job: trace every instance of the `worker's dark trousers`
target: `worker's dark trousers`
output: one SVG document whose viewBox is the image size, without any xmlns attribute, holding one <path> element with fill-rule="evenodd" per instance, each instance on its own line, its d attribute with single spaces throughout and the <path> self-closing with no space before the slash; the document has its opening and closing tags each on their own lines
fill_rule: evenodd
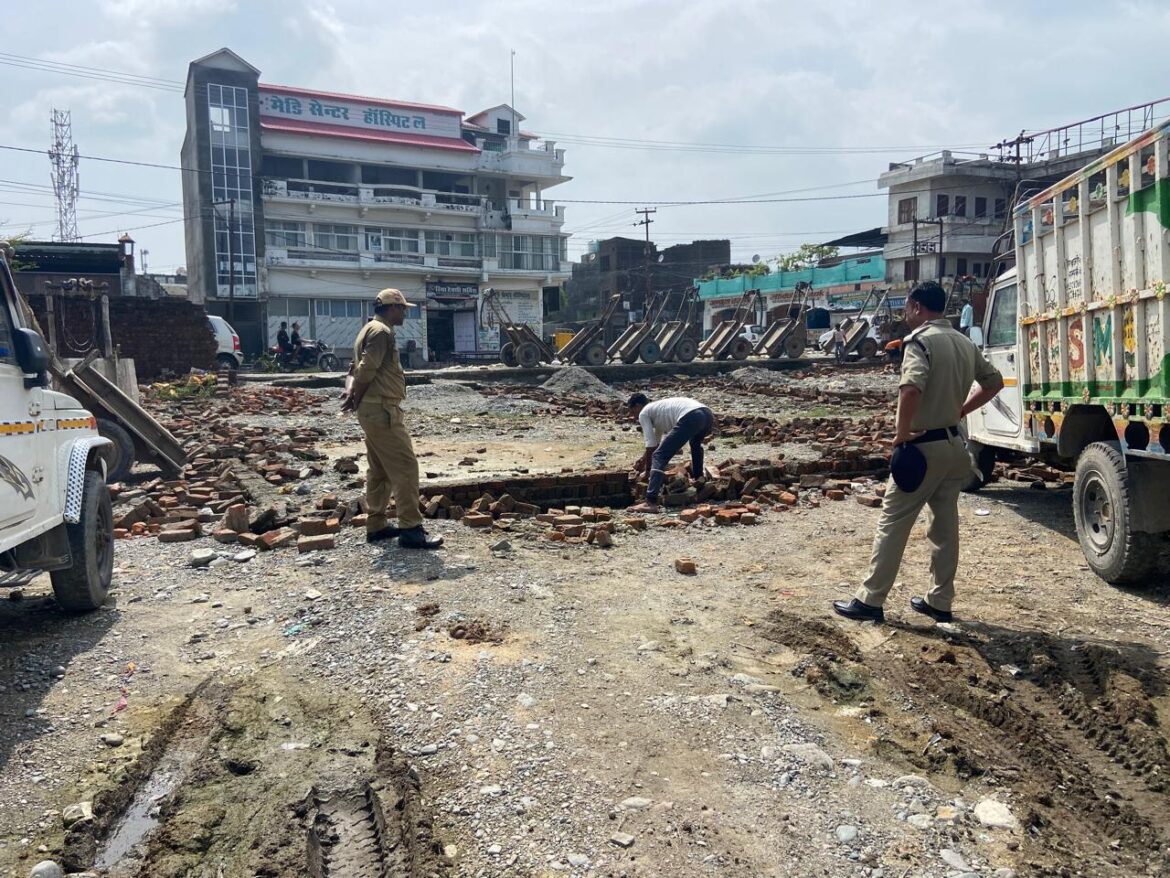
<svg viewBox="0 0 1170 878">
<path fill-rule="evenodd" d="M 701 407 L 685 414 L 664 438 L 653 454 L 646 498 L 648 502 L 657 503 L 665 476 L 665 470 L 671 459 L 685 444 L 690 443 L 692 462 L 691 471 L 694 478 L 702 477 L 704 470 L 704 453 L 701 441 L 712 432 L 714 424 L 714 415 L 708 407 Z"/>
</svg>

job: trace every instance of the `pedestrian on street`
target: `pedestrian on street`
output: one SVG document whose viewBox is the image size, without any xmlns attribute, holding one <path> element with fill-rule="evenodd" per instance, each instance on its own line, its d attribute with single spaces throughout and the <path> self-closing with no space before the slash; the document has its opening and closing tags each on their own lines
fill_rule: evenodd
<svg viewBox="0 0 1170 878">
<path fill-rule="evenodd" d="M 965 300 L 961 309 L 959 330 L 965 335 L 970 336 L 970 332 L 973 325 L 974 315 L 973 306 L 970 300 Z"/>
<path fill-rule="evenodd" d="M 834 328 L 833 337 L 834 348 L 836 361 L 840 363 L 844 362 L 845 356 L 846 335 L 839 324 Z"/>
<path fill-rule="evenodd" d="M 917 284 L 907 299 L 906 318 L 912 329 L 904 341 L 891 478 L 888 483 L 872 551 L 869 572 L 852 601 L 834 601 L 833 611 L 852 620 L 884 622 L 884 603 L 898 573 L 908 537 L 922 508 L 929 505 L 932 587 L 925 597 L 911 597 L 910 608 L 943 623 L 951 620 L 959 545 L 958 494 L 972 479 L 972 464 L 958 425 L 962 417 L 988 403 L 1003 388 L 1003 378 L 978 349 L 943 317 L 947 295 L 936 282 Z M 968 391 L 976 381 L 980 387 L 968 396 Z"/>
<path fill-rule="evenodd" d="M 638 392 L 632 395 L 626 404 L 631 416 L 638 421 L 643 431 L 646 446 L 644 454 L 635 465 L 636 471 L 649 473 L 645 502 L 629 508 L 633 512 L 659 512 L 659 499 L 668 462 L 689 442 L 691 454 L 691 475 L 697 480 L 704 474 L 704 454 L 702 440 L 710 434 L 714 426 L 714 416 L 710 408 L 695 400 L 684 397 L 674 397 L 652 402 L 646 394 Z"/>
<path fill-rule="evenodd" d="M 409 304 L 399 290 L 387 288 L 379 292 L 374 303 L 374 318 L 363 326 L 356 337 L 351 367 L 352 383 L 343 398 L 342 411 L 355 411 L 366 437 L 368 470 L 366 482 L 367 542 L 374 543 L 397 536 L 399 545 L 405 548 L 435 549 L 443 545 L 442 537 L 426 535 L 419 506 L 419 469 L 401 408 L 406 392 L 405 376 L 400 363 L 394 328 L 403 324 Z M 397 526 L 390 525 L 386 513 L 392 491 L 397 509 Z"/>
</svg>

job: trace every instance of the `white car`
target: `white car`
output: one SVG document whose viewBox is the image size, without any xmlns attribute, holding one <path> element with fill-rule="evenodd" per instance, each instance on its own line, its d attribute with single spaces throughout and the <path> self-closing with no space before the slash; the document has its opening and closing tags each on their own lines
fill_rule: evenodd
<svg viewBox="0 0 1170 878">
<path fill-rule="evenodd" d="M 0 250 L 0 423 L 4 428 L 0 433 L 0 588 L 22 585 L 44 571 L 49 571 L 57 603 L 67 611 L 93 610 L 104 603 L 112 580 L 114 551 L 112 507 L 105 475 L 112 442 L 99 434 L 95 417 L 73 397 L 49 389 L 50 353 L 42 338 L 32 327 L 15 289 L 6 259 Z"/>
<path fill-rule="evenodd" d="M 739 337 L 745 338 L 754 345 L 760 341 L 765 327 L 757 325 L 745 325 L 739 333 Z"/>
<path fill-rule="evenodd" d="M 217 366 L 225 366 L 230 369 L 239 369 L 243 362 L 243 356 L 238 335 L 232 326 L 222 317 L 215 315 L 209 315 L 208 320 L 217 343 L 217 351 L 216 358 Z"/>
</svg>

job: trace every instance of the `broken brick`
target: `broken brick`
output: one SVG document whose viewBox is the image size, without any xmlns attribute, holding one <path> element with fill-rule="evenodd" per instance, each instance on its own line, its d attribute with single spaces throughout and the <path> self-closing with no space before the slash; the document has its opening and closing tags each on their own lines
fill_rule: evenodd
<svg viewBox="0 0 1170 878">
<path fill-rule="evenodd" d="M 624 525 L 638 531 L 645 531 L 649 525 L 645 518 L 637 517 L 628 517 L 623 520 Z"/>
<path fill-rule="evenodd" d="M 464 515 L 461 522 L 468 527 L 478 528 L 489 527 L 493 524 L 493 518 L 489 513 L 470 512 Z"/>
<path fill-rule="evenodd" d="M 196 539 L 200 534 L 193 530 L 185 529 L 174 529 L 172 530 L 162 530 L 158 532 L 158 540 L 162 543 L 173 543 L 190 541 Z"/>
<path fill-rule="evenodd" d="M 335 548 L 335 539 L 333 535 L 329 534 L 318 534 L 320 535 L 303 536 L 296 540 L 296 545 L 299 553 L 303 553 L 318 550 L 329 550 Z"/>
<path fill-rule="evenodd" d="M 695 561 L 690 558 L 680 558 L 675 560 L 674 565 L 676 571 L 681 574 L 688 575 L 693 575 L 697 574 L 697 567 Z"/>
<path fill-rule="evenodd" d="M 758 517 L 756 513 L 748 512 L 743 512 L 739 518 L 739 523 L 746 525 L 754 525 L 758 522 Z"/>
<path fill-rule="evenodd" d="M 863 506 L 874 508 L 879 508 L 882 504 L 882 498 L 877 496 L 863 495 L 856 495 L 856 502 Z"/>
<path fill-rule="evenodd" d="M 738 522 L 741 514 L 737 511 L 724 509 L 716 513 L 715 518 L 716 524 L 725 526 L 732 525 Z"/>
<path fill-rule="evenodd" d="M 298 536 L 297 532 L 291 528 L 286 527 L 275 530 L 269 531 L 260 536 L 259 548 L 266 550 L 274 550 L 291 546 L 297 542 Z"/>
</svg>

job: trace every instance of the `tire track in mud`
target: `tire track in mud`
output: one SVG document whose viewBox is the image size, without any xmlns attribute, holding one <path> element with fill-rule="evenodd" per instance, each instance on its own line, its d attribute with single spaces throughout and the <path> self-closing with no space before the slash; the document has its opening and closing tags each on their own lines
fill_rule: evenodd
<svg viewBox="0 0 1170 878">
<path fill-rule="evenodd" d="M 879 750 L 916 768 L 953 775 L 965 781 L 982 775 L 1011 786 L 1026 803 L 1023 846 L 1035 875 L 1053 875 L 1052 867 L 1081 867 L 1089 855 L 1115 875 L 1134 875 L 1133 868 L 1170 868 L 1167 728 L 1153 702 L 1170 691 L 1170 680 L 1151 650 L 1132 644 L 1109 646 L 984 625 L 955 630 L 900 628 L 892 639 L 862 655 L 846 633 L 834 625 L 778 611 L 768 617 L 761 634 L 805 656 L 792 671 L 834 702 L 870 702 L 869 716 L 880 718 Z"/>
<path fill-rule="evenodd" d="M 153 755 L 107 798 L 90 836 L 75 839 L 70 867 L 79 870 L 92 867 L 97 850 L 133 815 L 128 810 L 139 789 L 148 789 L 155 766 L 196 716 L 202 735 L 192 769 L 160 803 L 152 830 L 114 863 L 110 874 L 140 878 L 246 875 L 256 878 L 434 878 L 448 872 L 425 805 L 419 776 L 381 735 L 370 717 L 335 693 L 314 691 L 287 679 L 250 680 L 242 684 L 202 687 L 161 725 L 144 751 Z"/>
</svg>

